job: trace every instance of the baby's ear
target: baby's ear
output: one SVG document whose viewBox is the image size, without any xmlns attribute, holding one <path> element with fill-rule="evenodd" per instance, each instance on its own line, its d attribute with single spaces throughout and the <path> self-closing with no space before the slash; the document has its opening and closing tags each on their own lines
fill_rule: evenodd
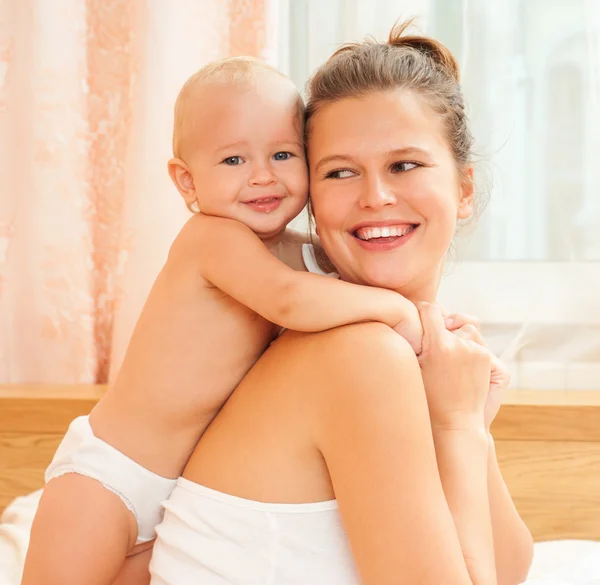
<svg viewBox="0 0 600 585">
<path fill-rule="evenodd" d="M 168 172 L 174 184 L 190 209 L 194 206 L 198 205 L 194 181 L 191 173 L 185 162 L 177 158 L 173 158 L 168 161 Z"/>
</svg>

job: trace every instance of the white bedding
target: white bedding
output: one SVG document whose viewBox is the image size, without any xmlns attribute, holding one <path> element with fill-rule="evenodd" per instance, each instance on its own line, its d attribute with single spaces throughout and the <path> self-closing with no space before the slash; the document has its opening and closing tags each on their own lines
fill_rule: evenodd
<svg viewBox="0 0 600 585">
<path fill-rule="evenodd" d="M 563 540 L 543 542 L 535 545 L 534 559 L 526 585 L 600 585 L 600 541 Z"/>
<path fill-rule="evenodd" d="M 600 585 L 600 542 L 570 540 L 572 541 L 553 541 L 536 544 L 533 564 L 526 585 Z M 7 507 L 0 518 L 0 585 L 19 585 L 22 573 L 22 568 L 27 547 L 30 528 L 41 493 L 41 490 L 29 495 L 18 498 Z"/>
<path fill-rule="evenodd" d="M 28 544 L 30 527 L 41 495 L 41 489 L 29 495 L 16 498 L 4 511 L 0 517 L 0 585 L 20 585 L 24 560 Z"/>
</svg>

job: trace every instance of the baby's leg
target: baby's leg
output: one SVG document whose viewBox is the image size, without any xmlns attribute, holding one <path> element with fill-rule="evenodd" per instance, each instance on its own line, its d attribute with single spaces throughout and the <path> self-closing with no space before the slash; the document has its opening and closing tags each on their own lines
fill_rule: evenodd
<svg viewBox="0 0 600 585">
<path fill-rule="evenodd" d="M 86 416 L 73 421 L 47 472 L 48 482 L 44 490 L 33 525 L 22 585 L 81 585 L 111 585 L 117 578 L 127 556 L 140 551 L 139 543 L 149 544 L 153 539 L 155 526 L 160 522 L 162 511 L 161 504 L 168 496 L 189 455 L 206 425 L 199 408 L 190 410 L 199 414 L 194 424 L 163 427 L 160 423 L 162 409 L 156 408 L 153 419 L 150 415 L 139 421 L 136 415 L 137 409 L 128 408 L 124 393 L 111 393 L 112 399 L 106 399 L 98 413 L 100 422 L 105 422 L 108 429 L 103 440 L 96 436 Z M 158 435 L 158 439 L 164 446 L 164 452 L 152 450 L 159 466 L 173 474 L 173 479 L 163 477 L 138 463 L 111 445 L 113 438 L 119 447 L 120 430 L 141 440 L 145 425 Z M 123 569 L 128 577 L 123 583 L 133 583 L 133 576 L 142 584 L 147 577 L 147 569 L 143 569 L 145 555 L 135 555 Z M 118 425 L 112 433 L 111 423 Z"/>
<path fill-rule="evenodd" d="M 155 526 L 160 522 L 162 514 L 162 502 L 167 499 L 175 483 L 175 479 L 164 478 L 143 467 L 109 444 L 95 436 L 86 416 L 80 417 L 72 423 L 47 472 L 48 482 L 44 490 L 33 525 L 22 585 L 41 583 L 67 585 L 109 585 L 115 581 L 128 555 L 133 555 L 124 568 L 127 578 L 123 583 L 146 582 L 142 552 L 153 544 Z M 189 432 L 184 451 L 192 448 L 195 443 L 197 430 L 193 429 Z M 205 425 L 198 424 L 201 432 Z"/>
<path fill-rule="evenodd" d="M 32 585 L 56 583 L 68 584 L 105 585 L 114 581 L 119 573 L 125 557 L 135 539 L 136 529 L 134 517 L 117 495 L 107 490 L 98 481 L 76 474 L 67 474 L 51 481 L 44 490 L 32 528 L 28 554 L 23 577 L 22 585 Z M 94 535 L 105 535 L 99 539 Z M 88 504 L 93 501 L 93 507 Z"/>
</svg>

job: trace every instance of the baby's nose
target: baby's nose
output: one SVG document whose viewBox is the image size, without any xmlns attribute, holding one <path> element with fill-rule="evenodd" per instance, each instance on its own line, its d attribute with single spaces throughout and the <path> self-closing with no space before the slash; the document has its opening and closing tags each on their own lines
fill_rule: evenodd
<svg viewBox="0 0 600 585">
<path fill-rule="evenodd" d="M 267 185 L 275 182 L 275 176 L 271 169 L 269 165 L 261 165 L 252 167 L 252 172 L 249 181 L 249 185 L 252 186 Z"/>
</svg>

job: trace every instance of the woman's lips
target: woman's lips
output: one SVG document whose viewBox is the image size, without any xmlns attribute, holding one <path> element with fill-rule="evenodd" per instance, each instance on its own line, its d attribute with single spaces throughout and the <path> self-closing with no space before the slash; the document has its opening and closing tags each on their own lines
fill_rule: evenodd
<svg viewBox="0 0 600 585">
<path fill-rule="evenodd" d="M 281 197 L 267 197 L 244 202 L 248 206 L 254 210 L 259 212 L 268 214 L 270 213 L 279 207 L 283 198 Z"/>
<path fill-rule="evenodd" d="M 410 226 L 405 225 L 374 227 L 363 227 L 356 230 L 352 235 L 357 243 L 364 249 L 372 251 L 386 251 L 398 248 L 408 242 L 419 227 L 418 223 Z"/>
</svg>

